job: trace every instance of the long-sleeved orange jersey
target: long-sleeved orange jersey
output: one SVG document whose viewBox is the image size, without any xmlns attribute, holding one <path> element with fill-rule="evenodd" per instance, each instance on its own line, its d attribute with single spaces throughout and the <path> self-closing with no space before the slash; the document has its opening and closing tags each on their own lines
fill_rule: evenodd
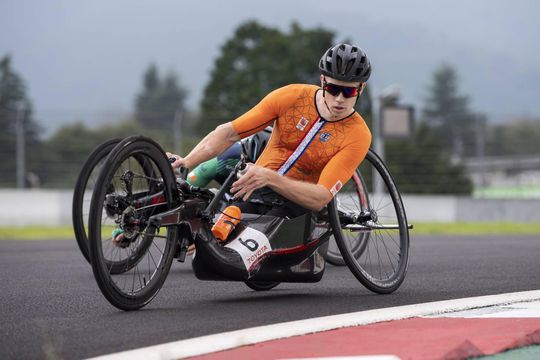
<svg viewBox="0 0 540 360">
<path fill-rule="evenodd" d="M 322 185 L 335 195 L 352 176 L 354 171 L 365 157 L 371 142 L 371 134 L 364 120 L 357 112 L 339 121 L 327 121 L 321 117 L 317 110 L 315 98 L 316 92 L 321 89 L 314 85 L 295 84 L 280 88 L 270 93 L 258 104 L 249 111 L 232 122 L 233 129 L 243 138 L 262 130 L 269 125 L 274 124 L 272 135 L 265 149 L 257 161 L 257 165 L 272 169 L 292 178 L 308 182 Z M 321 127 L 301 154 L 296 162 L 285 164 L 295 150 L 315 124 Z"/>
</svg>

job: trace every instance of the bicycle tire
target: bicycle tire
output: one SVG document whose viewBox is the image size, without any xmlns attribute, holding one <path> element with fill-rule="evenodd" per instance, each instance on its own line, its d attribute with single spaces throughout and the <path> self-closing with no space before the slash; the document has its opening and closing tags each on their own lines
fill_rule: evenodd
<svg viewBox="0 0 540 360">
<path fill-rule="evenodd" d="M 256 291 L 267 291 L 275 287 L 280 284 L 280 282 L 276 282 L 256 281 L 245 281 L 245 284 L 250 288 Z"/>
<path fill-rule="evenodd" d="M 367 288 L 375 293 L 384 294 L 392 293 L 399 288 L 404 281 L 408 266 L 409 252 L 409 236 L 407 219 L 399 191 L 387 167 L 377 154 L 370 149 L 358 171 L 363 174 L 364 178 L 368 177 L 370 171 L 374 170 L 370 180 L 372 189 L 375 183 L 374 178 L 379 175 L 385 188 L 378 195 L 373 191 L 369 192 L 369 209 L 372 215 L 372 219 L 358 225 L 353 225 L 342 223 L 334 200 L 330 202 L 328 207 L 330 223 L 334 231 L 336 241 L 345 262 L 355 277 Z M 343 229 L 350 231 L 364 231 L 369 232 L 370 236 L 365 249 L 357 259 L 347 245 L 343 235 Z M 372 253 L 375 258 L 370 257 Z"/>
<path fill-rule="evenodd" d="M 107 211 L 105 200 L 114 197 L 121 201 L 122 191 L 118 190 L 113 194 L 107 192 L 110 185 L 120 181 L 125 174 L 129 173 L 133 182 L 129 187 L 137 190 L 139 194 L 155 195 L 158 187 L 162 190 L 163 199 L 159 204 L 132 210 L 137 217 L 137 224 L 147 224 L 147 220 L 158 211 L 165 211 L 178 204 L 175 178 L 168 160 L 160 146 L 149 138 L 138 136 L 123 139 L 112 151 L 105 161 L 96 183 L 96 189 L 92 196 L 88 229 L 90 256 L 94 276 L 101 291 L 105 297 L 113 306 L 126 311 L 136 310 L 148 304 L 159 292 L 169 272 L 176 248 L 177 234 L 177 227 L 166 227 L 166 235 L 160 235 L 160 230 L 148 225 L 142 225 L 134 230 L 133 248 L 119 249 L 120 253 L 127 249 L 126 257 L 130 258 L 130 249 L 135 253 L 132 259 L 135 264 L 126 271 L 116 274 L 111 272 L 111 264 L 117 254 L 104 254 L 102 244 L 111 242 L 110 237 L 104 239 L 111 231 L 111 225 L 103 221 L 103 215 Z M 155 170 L 151 185 L 144 181 L 135 184 L 136 179 L 143 178 L 148 180 L 143 166 L 150 166 Z M 125 188 L 129 186 L 126 179 Z M 142 160 L 144 165 L 137 164 Z"/>
</svg>

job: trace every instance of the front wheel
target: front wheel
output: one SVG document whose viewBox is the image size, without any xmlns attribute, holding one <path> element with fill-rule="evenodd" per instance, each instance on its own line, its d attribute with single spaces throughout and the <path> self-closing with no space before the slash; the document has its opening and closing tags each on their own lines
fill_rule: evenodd
<svg viewBox="0 0 540 360">
<path fill-rule="evenodd" d="M 367 208 L 353 200 L 359 197 L 352 196 L 342 189 L 328 206 L 329 218 L 337 245 L 346 264 L 357 279 L 371 291 L 382 294 L 390 293 L 398 289 L 404 280 L 408 265 L 409 251 L 409 229 L 403 204 L 397 187 L 391 175 L 380 157 L 370 149 L 358 170 L 366 184 L 367 194 Z M 359 234 L 366 236 L 362 251 L 357 252 L 351 249 L 349 238 L 357 238 Z"/>
<path fill-rule="evenodd" d="M 280 282 L 276 282 L 256 281 L 246 281 L 245 284 L 250 288 L 256 291 L 267 291 L 275 287 L 280 284 Z"/>
<path fill-rule="evenodd" d="M 177 236 L 176 227 L 158 228 L 149 220 L 152 216 L 171 209 L 177 202 L 176 186 L 173 172 L 163 150 L 153 141 L 140 135 L 124 139 L 115 147 L 105 161 L 97 181 L 91 200 L 88 233 L 91 264 L 99 288 L 110 303 L 123 310 L 136 310 L 148 304 L 160 290 L 168 274 L 174 254 Z M 122 271 L 115 271 L 114 264 L 126 264 Z"/>
</svg>

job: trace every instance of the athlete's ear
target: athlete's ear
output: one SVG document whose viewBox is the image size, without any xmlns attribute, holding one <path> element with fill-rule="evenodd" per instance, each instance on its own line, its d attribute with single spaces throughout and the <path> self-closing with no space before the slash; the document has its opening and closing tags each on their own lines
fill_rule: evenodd
<svg viewBox="0 0 540 360">
<path fill-rule="evenodd" d="M 324 75 L 321 74 L 320 77 L 321 87 L 325 86 L 324 85 Z"/>
<path fill-rule="evenodd" d="M 365 82 L 361 84 L 360 89 L 359 95 L 363 95 L 362 94 L 366 86 L 366 82 Z"/>
</svg>

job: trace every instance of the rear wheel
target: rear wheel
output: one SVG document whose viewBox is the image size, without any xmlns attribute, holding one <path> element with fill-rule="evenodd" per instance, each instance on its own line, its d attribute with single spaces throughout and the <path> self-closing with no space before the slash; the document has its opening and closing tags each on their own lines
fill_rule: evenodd
<svg viewBox="0 0 540 360">
<path fill-rule="evenodd" d="M 120 138 L 115 138 L 98 145 L 89 156 L 83 165 L 76 182 L 72 204 L 72 219 L 76 240 L 81 252 L 86 260 L 90 263 L 89 249 L 87 231 L 91 197 L 96 185 L 97 178 L 103 166 L 103 162 L 112 150 L 121 140 Z"/>
<path fill-rule="evenodd" d="M 176 246 L 176 227 L 158 228 L 151 224 L 150 217 L 170 209 L 177 203 L 176 186 L 173 172 L 163 151 L 154 141 L 138 136 L 125 139 L 116 146 L 104 163 L 92 196 L 88 229 L 90 257 L 94 275 L 101 291 L 110 303 L 123 310 L 136 310 L 149 303 L 159 291 L 166 278 L 172 262 Z M 112 242 L 112 235 L 120 231 L 122 241 Z M 124 269 L 114 269 L 115 264 L 125 264 Z"/>
<path fill-rule="evenodd" d="M 384 163 L 373 151 L 369 150 L 368 154 L 358 170 L 365 182 L 367 191 L 367 209 L 353 202 L 343 204 L 343 199 L 338 196 L 328 205 L 329 218 L 338 247 L 346 264 L 357 279 L 370 290 L 380 294 L 390 293 L 398 289 L 404 280 L 408 265 L 409 249 L 409 240 L 408 225 L 405 212 L 399 192 L 395 183 Z M 359 234 L 369 235 L 364 240 L 363 250 L 357 253 L 352 250 L 347 239 L 349 237 L 355 237 Z"/>
</svg>

